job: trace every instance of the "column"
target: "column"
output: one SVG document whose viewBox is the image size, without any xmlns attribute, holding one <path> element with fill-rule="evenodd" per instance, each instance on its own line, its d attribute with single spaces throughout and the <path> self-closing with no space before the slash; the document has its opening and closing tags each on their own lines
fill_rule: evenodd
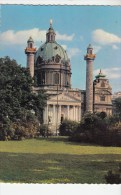
<svg viewBox="0 0 121 195">
<path fill-rule="evenodd" d="M 84 58 L 85 61 L 86 59 L 86 111 L 87 113 L 90 112 L 92 113 L 93 111 L 93 62 L 95 58 L 95 54 L 93 54 L 93 49 L 90 43 L 89 46 L 87 48 L 87 53 Z"/>
<path fill-rule="evenodd" d="M 30 74 L 33 79 L 34 73 L 34 54 L 33 53 L 29 53 L 27 56 L 27 67 L 29 67 Z"/>
<path fill-rule="evenodd" d="M 78 119 L 76 120 L 80 121 L 81 119 L 81 108 L 80 110 L 81 107 L 80 106 L 76 107 L 78 108 Z"/>
<path fill-rule="evenodd" d="M 75 106 L 73 106 L 73 120 L 75 120 Z"/>
<path fill-rule="evenodd" d="M 46 122 L 46 108 L 45 106 L 43 113 L 43 119 L 45 125 Z"/>
<path fill-rule="evenodd" d="M 81 121 L 81 106 L 79 106 L 79 121 Z"/>
<path fill-rule="evenodd" d="M 76 108 L 77 111 L 76 112 L 76 121 L 78 121 L 78 105 Z"/>
<path fill-rule="evenodd" d="M 61 117 L 61 105 L 59 105 L 59 119 L 58 120 L 60 125 Z"/>
<path fill-rule="evenodd" d="M 77 108 L 77 121 L 79 121 L 79 114 L 80 116 L 79 109 L 79 105 Z"/>
<path fill-rule="evenodd" d="M 55 105 L 53 105 L 53 125 L 55 122 Z"/>
<path fill-rule="evenodd" d="M 48 109 L 49 105 L 47 105 L 46 118 L 46 122 L 48 125 Z"/>
<path fill-rule="evenodd" d="M 69 104 L 67 107 L 67 118 L 69 119 L 70 118 L 69 115 Z"/>
<path fill-rule="evenodd" d="M 76 117 L 76 121 L 78 121 L 78 115 L 79 111 L 78 110 L 78 105 L 76 108 L 77 112 L 75 113 L 77 113 Z"/>
</svg>

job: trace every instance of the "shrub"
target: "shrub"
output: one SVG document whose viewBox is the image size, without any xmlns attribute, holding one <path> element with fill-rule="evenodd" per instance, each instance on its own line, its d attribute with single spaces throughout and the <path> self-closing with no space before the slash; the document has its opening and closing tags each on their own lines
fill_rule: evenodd
<svg viewBox="0 0 121 195">
<path fill-rule="evenodd" d="M 78 122 L 73 121 L 69 120 L 64 120 L 60 125 L 59 130 L 59 134 L 62 136 L 68 136 L 72 135 L 72 134 L 74 131 L 74 129 L 75 131 L 78 125 Z"/>
<path fill-rule="evenodd" d="M 22 121 L 14 122 L 12 125 L 13 130 L 14 128 L 14 132 L 15 132 L 13 137 L 10 138 L 17 140 L 20 140 L 24 138 L 33 138 L 37 136 L 37 132 L 39 127 L 39 124 L 37 120 L 33 121 Z"/>
<path fill-rule="evenodd" d="M 45 124 L 41 124 L 39 129 L 38 134 L 40 136 L 47 137 L 52 135 L 52 133 L 49 127 L 49 125 Z"/>
<path fill-rule="evenodd" d="M 110 118 L 112 119 L 105 117 L 104 119 L 104 114 L 98 115 L 100 114 L 87 114 L 83 119 L 76 129 L 76 130 L 73 131 L 69 138 L 70 141 L 75 141 L 82 142 L 93 143 L 106 146 L 121 146 L 121 122 L 120 122 L 116 119 Z"/>
<path fill-rule="evenodd" d="M 6 118 L 0 123 L 0 140 L 20 140 L 24 138 L 32 138 L 37 136 L 37 132 L 39 127 L 39 122 L 35 115 L 34 115 L 29 112 L 27 113 L 26 114 L 26 118 L 19 120 L 21 119 L 17 120 L 16 119 L 13 123 L 10 119 Z"/>
<path fill-rule="evenodd" d="M 107 175 L 105 175 L 105 179 L 107 183 L 112 184 L 121 184 L 121 163 L 119 164 L 119 168 L 117 172 L 116 174 L 116 172 L 112 172 L 112 170 L 108 171 Z"/>
<path fill-rule="evenodd" d="M 3 121 L 0 122 L 0 140 L 4 140 L 5 141 L 10 139 L 10 138 L 13 134 L 11 127 L 11 122 L 6 116 L 3 120 Z"/>
</svg>

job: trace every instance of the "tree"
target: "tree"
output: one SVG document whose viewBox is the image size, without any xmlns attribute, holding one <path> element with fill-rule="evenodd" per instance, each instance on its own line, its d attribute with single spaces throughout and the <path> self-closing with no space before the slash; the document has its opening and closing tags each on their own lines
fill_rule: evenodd
<svg viewBox="0 0 121 195">
<path fill-rule="evenodd" d="M 105 117 L 104 119 L 104 114 L 100 113 L 102 114 L 96 113 L 98 114 L 86 114 L 80 123 L 78 127 L 77 125 L 77 129 L 74 130 L 69 139 L 69 140 L 74 141 L 85 142 L 89 143 L 93 143 L 101 145 L 110 146 L 121 146 L 121 123 L 114 117 Z"/>
<path fill-rule="evenodd" d="M 19 66 L 15 60 L 11 60 L 9 57 L 1 58 L 0 59 L 0 122 L 2 129 L 5 123 L 6 124 L 8 124 L 8 129 L 10 125 L 10 123 L 15 123 L 19 121 L 19 123 L 32 120 L 38 119 L 38 124 L 40 120 L 41 122 L 42 120 L 42 114 L 46 101 L 46 97 L 47 99 L 45 92 L 42 90 L 37 93 L 33 93 L 33 81 L 31 77 L 27 68 L 21 67 L 20 64 Z M 6 123 L 6 119 L 9 119 L 9 124 L 8 122 Z M 30 116 L 33 115 L 32 117 Z"/>
<path fill-rule="evenodd" d="M 121 120 L 121 97 L 117 98 L 115 100 L 115 106 L 116 112 L 119 116 Z"/>
</svg>

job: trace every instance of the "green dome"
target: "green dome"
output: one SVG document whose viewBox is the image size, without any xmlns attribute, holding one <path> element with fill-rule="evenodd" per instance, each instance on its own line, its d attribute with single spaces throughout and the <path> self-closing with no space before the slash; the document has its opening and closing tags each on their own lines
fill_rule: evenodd
<svg viewBox="0 0 121 195">
<path fill-rule="evenodd" d="M 46 35 L 46 41 L 37 51 L 35 55 L 35 76 L 37 83 L 38 86 L 46 87 L 50 87 L 49 86 L 54 88 L 57 89 L 57 85 L 61 88 L 70 88 L 71 86 L 71 68 L 70 61 L 68 57 L 66 52 L 62 46 L 58 44 L 55 40 L 56 33 L 54 31 L 52 27 L 52 21 L 50 21 L 50 27 L 47 32 Z"/>
<path fill-rule="evenodd" d="M 37 51 L 35 57 L 35 64 L 38 58 L 39 57 L 40 57 L 45 61 L 51 60 L 52 58 L 57 56 L 57 55 L 61 58 L 59 59 L 64 61 L 62 62 L 65 62 L 69 60 L 69 59 L 66 52 L 63 47 L 56 42 L 47 42 L 41 46 L 40 47 Z"/>
</svg>

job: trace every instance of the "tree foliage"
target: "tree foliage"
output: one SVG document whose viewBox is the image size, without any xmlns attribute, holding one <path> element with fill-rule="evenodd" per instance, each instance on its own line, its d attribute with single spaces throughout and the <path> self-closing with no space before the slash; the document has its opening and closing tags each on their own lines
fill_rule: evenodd
<svg viewBox="0 0 121 195">
<path fill-rule="evenodd" d="M 69 139 L 72 141 L 85 142 L 89 143 L 93 143 L 106 146 L 121 146 L 121 123 L 117 118 L 113 117 L 102 117 L 102 113 L 101 116 L 98 112 L 98 114 L 89 114 L 85 115 L 79 126 L 75 129 Z"/>
<path fill-rule="evenodd" d="M 2 133 L 0 133 L 1 135 L 4 131 L 6 132 L 5 128 L 10 129 L 10 125 L 13 123 L 18 123 L 18 120 L 20 124 L 24 122 L 28 123 L 35 120 L 42 121 L 42 114 L 45 104 L 46 96 L 44 92 L 45 91 L 40 91 L 37 93 L 33 93 L 33 81 L 31 77 L 27 68 L 21 67 L 20 64 L 19 66 L 15 60 L 11 60 L 8 56 L 4 58 L 0 58 L 0 126 Z M 4 127 L 6 124 L 6 128 Z"/>
<path fill-rule="evenodd" d="M 116 112 L 119 116 L 121 120 L 121 97 L 117 98 L 115 100 L 115 106 Z"/>
</svg>

